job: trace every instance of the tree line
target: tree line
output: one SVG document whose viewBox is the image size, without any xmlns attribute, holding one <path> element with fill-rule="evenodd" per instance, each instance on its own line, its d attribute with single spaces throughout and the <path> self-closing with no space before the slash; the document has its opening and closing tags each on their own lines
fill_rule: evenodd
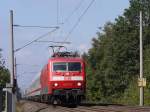
<svg viewBox="0 0 150 112">
<path fill-rule="evenodd" d="M 88 53 L 84 53 L 82 57 L 86 60 L 87 70 L 87 96 L 88 100 L 93 101 L 104 103 L 116 103 L 136 105 L 139 104 L 139 90 L 137 82 L 139 75 L 139 19 L 140 19 L 139 15 L 141 10 L 143 13 L 143 39 L 144 71 L 144 76 L 147 80 L 147 85 L 144 90 L 145 94 L 145 104 L 150 105 L 150 76 L 150 0 L 129 0 L 130 5 L 129 8 L 124 10 L 123 14 L 115 19 L 115 22 L 108 22 L 104 25 L 103 29 L 100 28 L 98 33 L 97 31 L 97 36 L 92 39 L 92 47 L 88 51 Z"/>
</svg>

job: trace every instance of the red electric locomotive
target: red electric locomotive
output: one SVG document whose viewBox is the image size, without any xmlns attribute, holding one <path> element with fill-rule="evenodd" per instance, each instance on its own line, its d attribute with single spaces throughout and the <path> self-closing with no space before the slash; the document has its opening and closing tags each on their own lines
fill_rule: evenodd
<svg viewBox="0 0 150 112">
<path fill-rule="evenodd" d="M 42 70 L 37 79 L 36 77 L 36 79 L 26 91 L 26 96 L 29 100 L 30 99 L 43 102 L 50 102 L 55 104 L 58 103 L 69 103 L 78 104 L 84 97 L 85 92 L 86 80 L 85 65 L 84 60 L 77 56 L 76 54 L 68 52 L 56 52 L 48 61 L 48 62 Z"/>
</svg>

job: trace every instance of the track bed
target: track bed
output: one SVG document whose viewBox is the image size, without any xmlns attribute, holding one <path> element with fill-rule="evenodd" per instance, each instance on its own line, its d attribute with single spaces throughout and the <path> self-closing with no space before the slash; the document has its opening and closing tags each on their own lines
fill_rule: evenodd
<svg viewBox="0 0 150 112">
<path fill-rule="evenodd" d="M 47 104 L 34 102 L 28 101 L 21 101 L 20 103 L 22 104 L 21 109 L 22 107 L 23 112 L 150 112 L 150 107 L 144 107 L 134 106 L 130 106 L 114 105 L 107 105 L 101 104 L 97 105 L 91 104 L 81 104 L 80 106 L 74 107 L 63 106 L 55 105 L 55 106 Z"/>
</svg>

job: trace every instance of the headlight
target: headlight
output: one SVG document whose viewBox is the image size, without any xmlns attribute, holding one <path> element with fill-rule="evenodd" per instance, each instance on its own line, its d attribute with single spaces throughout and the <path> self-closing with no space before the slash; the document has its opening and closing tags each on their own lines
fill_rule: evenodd
<svg viewBox="0 0 150 112">
<path fill-rule="evenodd" d="M 77 84 L 77 86 L 81 86 L 82 85 L 79 81 Z"/>
<path fill-rule="evenodd" d="M 57 87 L 58 85 L 58 83 L 54 83 L 54 86 Z"/>
</svg>

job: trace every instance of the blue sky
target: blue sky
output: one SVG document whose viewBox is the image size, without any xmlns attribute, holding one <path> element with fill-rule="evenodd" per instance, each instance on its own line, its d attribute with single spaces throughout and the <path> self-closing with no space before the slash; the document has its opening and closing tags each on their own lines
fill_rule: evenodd
<svg viewBox="0 0 150 112">
<path fill-rule="evenodd" d="M 60 29 L 50 35 L 46 36 L 41 40 L 46 40 L 63 41 L 80 16 L 84 11 L 87 7 L 91 0 L 59 0 L 58 15 L 58 19 L 59 25 L 57 22 L 57 0 L 1 0 L 0 3 L 0 48 L 2 48 L 3 57 L 6 61 L 6 66 L 8 66 L 8 62 L 9 38 L 9 11 L 12 10 L 14 11 L 14 24 L 25 25 L 30 25 L 53 26 L 60 26 Z M 83 17 L 81 21 L 71 34 L 68 39 L 72 44 L 68 45 L 67 44 L 68 50 L 77 50 L 81 52 L 86 52 L 91 46 L 91 39 L 96 36 L 96 32 L 98 31 L 98 27 L 103 27 L 104 24 L 109 21 L 114 21 L 115 17 L 116 18 L 123 13 L 124 9 L 129 7 L 129 0 L 95 0 L 95 1 L 88 11 Z M 20 87 L 25 88 L 30 84 L 32 80 L 35 76 L 41 69 L 44 65 L 50 56 L 51 53 L 48 46 L 53 44 L 51 43 L 33 43 L 33 44 L 19 51 L 15 54 L 17 58 L 18 68 L 17 75 L 18 73 L 18 81 Z M 32 40 L 45 33 L 53 29 L 26 28 L 14 28 L 15 49 L 20 47 Z M 71 17 L 64 24 L 65 19 L 70 15 L 80 2 L 82 3 L 81 5 Z"/>
</svg>

